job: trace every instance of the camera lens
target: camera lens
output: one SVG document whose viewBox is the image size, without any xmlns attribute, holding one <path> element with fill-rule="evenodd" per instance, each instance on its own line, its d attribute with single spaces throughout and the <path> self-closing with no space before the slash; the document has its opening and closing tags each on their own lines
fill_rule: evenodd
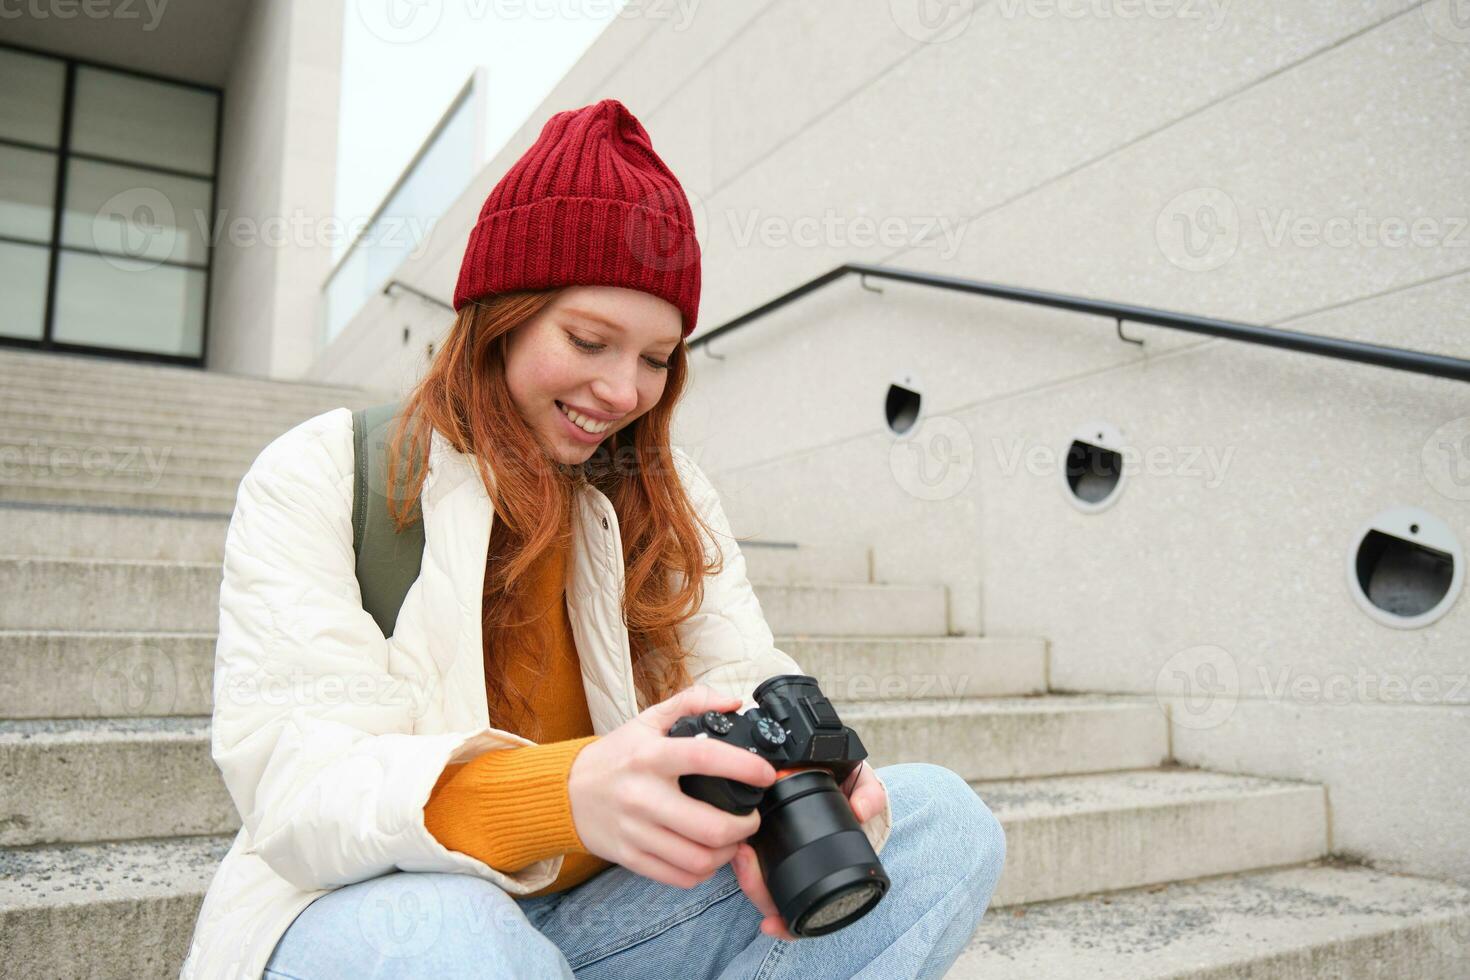
<svg viewBox="0 0 1470 980">
<path fill-rule="evenodd" d="M 819 936 L 844 928 L 872 910 L 891 884 L 877 857 L 829 770 L 809 768 L 780 773 L 776 782 L 768 788 L 761 806 L 761 825 L 751 840 L 773 899 L 794 935 Z"/>
</svg>

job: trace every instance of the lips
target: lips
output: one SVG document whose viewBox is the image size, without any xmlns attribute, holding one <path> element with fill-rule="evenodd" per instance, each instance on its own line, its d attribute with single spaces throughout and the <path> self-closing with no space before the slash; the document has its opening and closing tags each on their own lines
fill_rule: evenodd
<svg viewBox="0 0 1470 980">
<path fill-rule="evenodd" d="M 612 431 L 611 427 L 602 433 L 591 433 L 577 425 L 561 410 L 561 403 L 557 403 L 556 413 L 565 429 L 575 440 L 588 444 L 598 444 Z"/>
</svg>

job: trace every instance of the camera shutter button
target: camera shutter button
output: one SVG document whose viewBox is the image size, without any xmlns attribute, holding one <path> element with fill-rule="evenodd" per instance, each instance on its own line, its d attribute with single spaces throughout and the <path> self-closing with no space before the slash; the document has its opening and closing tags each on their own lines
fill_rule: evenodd
<svg viewBox="0 0 1470 980">
<path fill-rule="evenodd" d="M 728 717 L 719 712 L 711 710 L 705 712 L 702 717 L 702 723 L 708 731 L 720 735 L 728 734 L 732 730 L 733 724 Z"/>
</svg>

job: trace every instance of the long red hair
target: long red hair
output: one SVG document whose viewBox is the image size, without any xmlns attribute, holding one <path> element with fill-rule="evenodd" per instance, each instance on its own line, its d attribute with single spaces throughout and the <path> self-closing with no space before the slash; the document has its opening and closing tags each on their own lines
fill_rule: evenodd
<svg viewBox="0 0 1470 980">
<path fill-rule="evenodd" d="M 703 599 L 703 576 L 720 571 L 720 548 L 706 550 L 703 534 L 714 534 L 689 501 L 675 469 L 670 444 L 670 422 L 688 379 L 688 347 L 682 340 L 670 357 L 663 396 L 649 411 L 607 438 L 583 464 L 564 464 L 548 456 L 512 401 L 505 374 L 507 335 L 536 316 L 561 289 L 499 293 L 463 306 L 425 374 L 405 400 L 390 437 L 387 487 L 406 481 L 400 494 L 389 493 L 389 511 L 400 531 L 422 515 L 415 506 L 426 472 L 429 429 L 418 421 L 426 421 L 457 449 L 475 459 L 495 513 L 483 591 L 484 665 L 491 718 L 500 718 L 502 709 L 528 719 L 531 692 L 513 691 L 506 675 L 509 663 L 542 663 L 547 653 L 537 631 L 525 628 L 545 610 L 531 608 L 526 575 L 544 550 L 566 545 L 576 487 L 588 481 L 608 496 L 618 516 L 625 566 L 624 612 L 640 709 L 664 699 L 691 683 L 674 626 L 696 612 Z M 406 474 L 398 470 L 402 458 L 414 461 Z"/>
</svg>

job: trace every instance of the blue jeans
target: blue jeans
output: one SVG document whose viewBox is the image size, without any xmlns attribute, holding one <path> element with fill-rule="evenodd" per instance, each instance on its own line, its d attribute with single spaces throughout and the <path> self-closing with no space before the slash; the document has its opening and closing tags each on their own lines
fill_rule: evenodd
<svg viewBox="0 0 1470 980">
<path fill-rule="evenodd" d="M 886 895 L 864 918 L 832 934 L 788 942 L 760 933 L 761 914 L 740 889 L 729 864 L 689 890 L 662 884 L 615 865 L 570 890 L 526 899 L 513 898 L 491 882 L 471 875 L 399 871 L 332 890 L 304 909 L 280 939 L 263 974 L 267 980 L 313 980 L 421 977 L 593 978 L 814 980 L 857 977 L 889 980 L 941 977 L 963 950 L 984 913 L 1002 870 L 1006 844 L 1001 826 L 970 786 L 952 770 L 931 764 L 909 762 L 876 770 L 888 791 L 894 822 L 880 859 L 892 883 Z"/>
</svg>

